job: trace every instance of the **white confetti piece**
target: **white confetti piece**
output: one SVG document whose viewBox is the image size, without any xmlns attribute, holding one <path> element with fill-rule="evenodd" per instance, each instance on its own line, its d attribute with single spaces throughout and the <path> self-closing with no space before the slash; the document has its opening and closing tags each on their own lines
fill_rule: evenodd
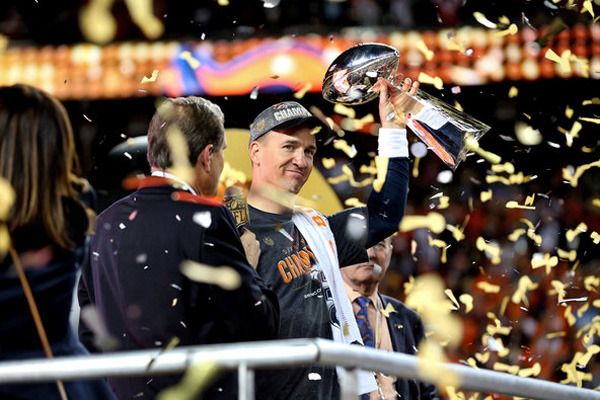
<svg viewBox="0 0 600 400">
<path fill-rule="evenodd" d="M 211 226 L 212 222 L 212 217 L 210 211 L 203 211 L 199 212 L 196 212 L 193 216 L 193 221 L 204 228 L 208 228 Z"/>
</svg>

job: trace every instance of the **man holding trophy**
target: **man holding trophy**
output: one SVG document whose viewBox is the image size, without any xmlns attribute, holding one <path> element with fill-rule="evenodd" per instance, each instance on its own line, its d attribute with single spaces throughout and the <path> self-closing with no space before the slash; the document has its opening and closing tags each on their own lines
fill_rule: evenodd
<svg viewBox="0 0 600 400">
<path fill-rule="evenodd" d="M 407 91 L 416 92 L 418 85 L 407 80 L 402 89 L 392 88 L 387 81 L 382 80 L 372 90 L 380 93 L 380 117 L 383 125 L 379 132 L 379 155 L 389 159 L 385 182 L 379 192 L 372 191 L 366 207 L 354 208 L 326 217 L 311 209 L 295 207 L 293 202 L 285 203 L 282 199 L 296 196 L 306 181 L 312 169 L 317 142 L 326 139 L 329 129 L 297 102 L 284 102 L 271 106 L 258 115 L 252 124 L 249 151 L 253 167 L 253 178 L 248 197 L 250 223 L 248 227 L 255 234 L 262 248 L 257 271 L 278 295 L 281 311 L 280 339 L 314 337 L 333 339 L 342 343 L 363 343 L 352 309 L 346 294 L 339 267 L 368 261 L 367 249 L 397 230 L 405 208 L 409 176 L 408 144 L 405 126 L 400 118 L 387 118 L 390 112 L 390 101 Z M 266 399 L 299 398 L 334 399 L 341 396 L 334 369 L 315 366 L 257 372 L 257 398 Z M 373 374 L 365 372 L 359 378 L 359 393 L 367 393 L 377 389 Z M 320 126 L 321 131 L 314 135 L 314 126 Z M 341 377 L 343 370 L 339 369 L 336 374 Z"/>
</svg>

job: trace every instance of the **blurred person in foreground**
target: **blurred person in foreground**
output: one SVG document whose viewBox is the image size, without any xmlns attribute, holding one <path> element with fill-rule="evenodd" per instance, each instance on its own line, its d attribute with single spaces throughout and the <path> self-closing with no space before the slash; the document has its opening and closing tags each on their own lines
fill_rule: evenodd
<svg viewBox="0 0 600 400">
<path fill-rule="evenodd" d="M 409 175 L 408 144 L 405 125 L 401 118 L 389 118 L 390 106 L 389 99 L 404 95 L 409 89 L 414 93 L 419 86 L 407 80 L 401 90 L 394 89 L 383 79 L 373 88 L 380 91 L 379 115 L 383 125 L 379 132 L 379 155 L 389 159 L 384 183 L 380 191 L 371 191 L 367 207 L 353 208 L 327 217 L 312 209 L 294 206 L 293 201 L 311 173 L 318 141 L 325 142 L 330 131 L 314 116 L 299 103 L 291 101 L 275 104 L 259 114 L 251 125 L 249 152 L 253 170 L 252 182 L 248 197 L 251 230 L 260 242 L 261 252 L 257 271 L 278 295 L 281 309 L 280 339 L 321 337 L 348 344 L 362 342 L 338 267 L 368 261 L 367 249 L 397 231 L 406 203 Z M 318 366 L 305 366 L 278 370 L 257 371 L 257 399 L 336 399 L 340 397 L 338 379 L 343 379 L 344 371 Z M 359 376 L 359 392 L 364 393 L 377 389 L 373 374 L 365 372 Z M 285 203 L 279 199 L 292 198 L 291 202 Z"/>
<path fill-rule="evenodd" d="M 10 250 L 0 248 L 0 287 L 0 361 L 43 358 L 50 354 L 54 356 L 84 355 L 88 354 L 70 327 L 69 318 L 77 272 L 84 250 L 86 233 L 93 223 L 82 199 L 90 194 L 87 182 L 78 176 L 78 162 L 72 128 L 65 109 L 57 98 L 26 84 L 0 88 L 0 178 L 14 190 L 14 202 L 2 224 L 6 224 L 10 238 Z M 109 399 L 114 397 L 104 380 L 77 381 L 0 385 L 0 398 L 41 399 L 77 398 L 94 399 Z M 33 310 L 37 308 L 50 349 L 46 348 L 41 339 L 45 335 L 36 329 Z M 5 208 L 10 190 L 5 187 L 0 194 L 0 204 Z M 24 289 L 28 284 L 31 288 L 35 306 L 30 305 Z M 27 282 L 21 282 L 18 275 L 23 271 Z"/>
<path fill-rule="evenodd" d="M 420 341 L 425 338 L 423 325 L 418 314 L 396 299 L 382 294 L 378 291 L 379 285 L 388 269 L 392 253 L 391 236 L 368 249 L 369 261 L 341 268 L 347 294 L 351 302 L 360 332 L 365 346 L 392 352 L 398 352 L 415 355 Z M 413 379 L 408 380 L 385 375 L 381 373 L 375 373 L 378 386 L 377 390 L 367 395 L 363 399 L 438 399 L 434 385 L 417 381 Z"/>
<path fill-rule="evenodd" d="M 245 249 L 250 259 L 257 260 L 259 248 L 255 239 L 244 237 L 248 249 L 243 248 L 231 212 L 214 200 L 224 163 L 224 116 L 218 106 L 200 97 L 166 99 L 158 108 L 149 125 L 147 157 L 153 174 L 141 180 L 136 191 L 113 204 L 98 216 L 96 233 L 92 240 L 89 260 L 85 263 L 79 289 L 79 300 L 83 313 L 86 306 L 95 305 L 108 330 L 118 341 L 118 350 L 133 350 L 164 347 L 176 339 L 180 346 L 257 340 L 273 338 L 278 331 L 279 313 L 276 296 L 266 288 L 254 268 L 246 259 Z M 152 398 L 164 388 L 178 382 L 179 376 L 150 376 L 146 377 L 109 378 L 109 382 L 119 398 Z M 235 398 L 237 394 L 236 376 L 227 372 L 203 394 L 204 398 Z M 170 146 L 178 133 L 187 146 L 187 157 L 194 171 L 186 181 L 184 171 L 173 165 L 186 150 L 176 153 Z M 232 269 L 239 280 L 238 288 L 226 288 L 211 283 L 210 277 L 220 273 L 215 267 Z M 83 324 L 79 334 L 86 345 L 93 348 L 94 338 L 89 325 Z M 194 280 L 187 278 L 194 270 L 205 277 Z M 192 262 L 186 274 L 182 273 L 182 262 Z"/>
</svg>

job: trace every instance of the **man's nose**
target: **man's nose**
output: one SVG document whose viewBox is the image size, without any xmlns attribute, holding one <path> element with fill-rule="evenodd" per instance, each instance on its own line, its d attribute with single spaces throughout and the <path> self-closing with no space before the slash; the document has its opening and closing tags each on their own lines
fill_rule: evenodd
<svg viewBox="0 0 600 400">
<path fill-rule="evenodd" d="M 367 254 L 368 252 L 369 261 L 373 262 L 376 261 L 376 256 L 375 251 L 372 246 L 371 248 L 368 249 Z"/>
<path fill-rule="evenodd" d="M 303 149 L 299 149 L 295 152 L 294 156 L 294 160 L 293 160 L 295 164 L 298 168 L 306 168 L 308 165 L 308 161 L 305 153 Z"/>
</svg>

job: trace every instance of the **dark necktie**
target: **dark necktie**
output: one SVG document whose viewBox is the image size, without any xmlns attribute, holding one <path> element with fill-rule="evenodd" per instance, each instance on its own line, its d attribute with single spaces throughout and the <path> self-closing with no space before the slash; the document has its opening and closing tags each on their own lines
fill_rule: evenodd
<svg viewBox="0 0 600 400">
<path fill-rule="evenodd" d="M 368 306 L 370 301 L 367 297 L 361 296 L 355 300 L 360 307 L 360 309 L 356 315 L 357 324 L 363 340 L 364 345 L 367 347 L 375 347 L 374 340 L 374 334 L 372 326 L 369 320 L 368 313 Z"/>
</svg>

